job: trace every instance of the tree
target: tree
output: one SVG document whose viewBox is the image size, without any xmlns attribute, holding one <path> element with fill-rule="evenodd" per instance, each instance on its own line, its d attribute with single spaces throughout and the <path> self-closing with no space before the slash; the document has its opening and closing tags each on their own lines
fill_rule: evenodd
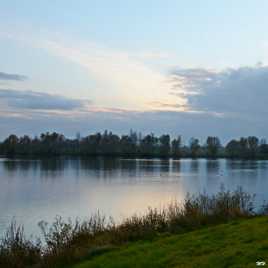
<svg viewBox="0 0 268 268">
<path fill-rule="evenodd" d="M 121 139 L 120 140 L 120 146 L 121 150 L 120 148 L 121 153 L 125 155 L 134 154 L 136 153 L 136 143 L 134 143 L 134 142 L 130 136 L 126 135 L 122 135 Z"/>
<path fill-rule="evenodd" d="M 239 157 L 240 153 L 240 145 L 239 141 L 235 140 L 231 140 L 231 141 L 227 143 L 225 150 L 226 152 L 226 156 L 230 157 L 231 158 L 235 158 Z"/>
<path fill-rule="evenodd" d="M 259 150 L 259 151 L 261 158 L 267 158 L 268 156 L 268 145 L 265 139 L 263 139 L 260 141 Z"/>
<path fill-rule="evenodd" d="M 146 135 L 141 141 L 140 148 L 140 153 L 143 155 L 150 156 L 156 155 L 156 152 L 157 146 L 156 146 L 158 142 L 158 138 L 157 138 L 152 134 L 148 134 L 150 135 Z"/>
<path fill-rule="evenodd" d="M 171 141 L 169 135 L 165 134 L 157 137 L 152 133 L 143 137 L 140 132 L 138 135 L 135 131 L 130 130 L 130 134 L 119 136 L 107 131 L 100 133 L 92 134 L 82 138 L 77 134 L 75 139 L 67 139 L 62 134 L 55 132 L 49 132 L 43 133 L 38 137 L 32 138 L 26 135 L 19 137 L 15 135 L 11 135 L 0 144 L 0 154 L 3 155 L 90 155 L 109 155 L 116 156 L 123 155 L 157 157 L 165 157 L 169 156 L 176 157 L 190 157 L 194 158 L 204 156 L 212 158 L 218 157 L 223 151 L 225 157 L 230 158 L 255 159 L 255 158 L 268 159 L 268 145 L 264 139 L 260 140 L 256 136 L 242 137 L 238 140 L 234 139 L 228 142 L 225 148 L 222 146 L 218 137 L 209 136 L 204 146 L 200 146 L 199 140 L 195 138 L 191 138 L 188 145 L 182 145 L 181 135 Z"/>
<path fill-rule="evenodd" d="M 160 135 L 159 141 L 160 145 L 159 148 L 159 152 L 160 156 L 169 156 L 170 152 L 170 136 L 168 135 L 162 135 L 161 137 Z"/>
<path fill-rule="evenodd" d="M 201 147 L 199 143 L 199 140 L 195 138 L 191 138 L 189 142 L 190 155 L 192 158 L 196 158 L 197 157 Z"/>
<path fill-rule="evenodd" d="M 220 142 L 219 138 L 218 137 L 214 137 L 210 136 L 207 139 L 206 143 L 207 155 L 208 157 L 213 158 L 217 157 L 218 153 L 219 150 L 221 145 Z"/>
<path fill-rule="evenodd" d="M 178 136 L 176 140 L 176 138 L 172 140 L 171 145 L 171 153 L 173 157 L 181 157 L 181 136 Z"/>
<path fill-rule="evenodd" d="M 12 155 L 16 153 L 17 151 L 17 147 L 19 140 L 19 138 L 15 135 L 13 134 L 8 137 L 8 138 L 4 140 L 3 144 L 2 148 L 3 146 L 3 151 L 8 155 Z"/>
<path fill-rule="evenodd" d="M 258 148 L 259 142 L 258 138 L 254 136 L 250 136 L 247 138 L 248 142 L 249 156 L 249 158 L 253 159 L 251 158 L 256 158 L 258 152 Z"/>
</svg>

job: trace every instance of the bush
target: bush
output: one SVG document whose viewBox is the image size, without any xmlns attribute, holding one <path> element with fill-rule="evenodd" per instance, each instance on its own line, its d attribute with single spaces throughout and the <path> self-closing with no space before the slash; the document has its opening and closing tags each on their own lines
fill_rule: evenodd
<svg viewBox="0 0 268 268">
<path fill-rule="evenodd" d="M 17 225 L 15 221 L 12 221 L 4 237 L 1 241 L 0 248 L 0 267 L 19 268 L 28 267 L 40 262 L 41 258 L 41 244 L 39 240 L 35 243 L 25 238 L 24 231 L 23 227 Z"/>
<path fill-rule="evenodd" d="M 55 222 L 50 226 L 44 222 L 39 223 L 45 244 L 41 246 L 40 240 L 33 242 L 25 238 L 24 234 L 23 227 L 19 226 L 13 221 L 0 245 L 0 266 L 13 268 L 32 267 L 63 267 L 85 257 L 89 257 L 121 244 L 142 239 L 151 239 L 160 233 L 181 233 L 209 225 L 217 224 L 240 218 L 246 218 L 254 216 L 253 205 L 254 196 L 246 193 L 240 187 L 235 191 L 225 191 L 223 187 L 221 191 L 214 195 L 202 194 L 196 195 L 187 195 L 183 203 L 174 202 L 162 209 L 155 209 L 149 208 L 146 214 L 140 216 L 136 215 L 125 219 L 119 224 L 115 224 L 112 218 L 107 220 L 98 213 L 91 216 L 89 220 L 85 221 L 76 220 L 75 222 L 69 221 L 65 222 L 60 216 L 56 217 Z M 258 214 L 264 213 L 264 210 Z"/>
</svg>

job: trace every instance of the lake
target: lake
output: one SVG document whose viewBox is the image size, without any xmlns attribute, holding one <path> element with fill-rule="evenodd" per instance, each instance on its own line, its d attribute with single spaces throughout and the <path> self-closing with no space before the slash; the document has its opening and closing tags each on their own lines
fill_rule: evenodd
<svg viewBox="0 0 268 268">
<path fill-rule="evenodd" d="M 226 189 L 235 189 L 241 185 L 245 191 L 256 195 L 256 205 L 260 206 L 264 199 L 268 200 L 268 161 L 251 161 L 229 160 L 222 159 L 218 160 L 210 160 L 200 159 L 196 160 L 186 159 L 177 160 L 167 159 L 135 159 L 103 158 L 87 158 L 86 159 L 54 158 L 37 160 L 21 159 L 10 159 L 0 158 L 0 237 L 13 218 L 19 223 L 24 225 L 27 234 L 40 234 L 37 224 L 41 219 L 51 223 L 57 214 L 66 219 L 79 217 L 83 219 L 98 211 L 108 216 L 112 216 L 117 221 L 134 213 L 143 213 L 149 207 L 162 207 L 174 200 L 182 201 L 186 194 L 202 192 L 213 193 L 219 191 L 221 184 L 224 184 Z"/>
</svg>

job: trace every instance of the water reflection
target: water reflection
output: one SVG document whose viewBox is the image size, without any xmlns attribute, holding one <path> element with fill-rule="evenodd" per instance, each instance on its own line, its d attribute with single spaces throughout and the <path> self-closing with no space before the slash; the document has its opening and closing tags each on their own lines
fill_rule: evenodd
<svg viewBox="0 0 268 268">
<path fill-rule="evenodd" d="M 200 164 L 199 160 L 195 159 L 193 159 L 190 163 L 190 168 L 193 173 L 198 173 L 199 169 L 199 162 Z"/>
<path fill-rule="evenodd" d="M 219 172 L 220 160 L 208 160 L 207 159 L 206 164 L 207 173 L 209 174 L 213 173 L 211 174 L 217 174 Z"/>
<path fill-rule="evenodd" d="M 149 206 L 155 207 L 164 205 L 174 199 L 182 200 L 187 192 L 194 193 L 205 191 L 209 193 L 218 191 L 222 183 L 229 189 L 234 189 L 238 186 L 242 186 L 246 191 L 257 194 L 256 204 L 262 203 L 263 198 L 268 200 L 268 193 L 264 190 L 267 189 L 268 161 L 250 161 L 212 160 L 198 159 L 194 160 L 186 159 L 181 160 L 163 159 L 131 159 L 109 158 L 61 158 L 56 158 L 32 160 L 28 159 L 0 159 L 0 234 L 14 215 L 25 227 L 29 233 L 36 232 L 36 224 L 40 219 L 51 221 L 57 214 L 66 217 L 85 217 L 98 210 L 119 219 L 137 212 L 142 212 Z"/>
</svg>

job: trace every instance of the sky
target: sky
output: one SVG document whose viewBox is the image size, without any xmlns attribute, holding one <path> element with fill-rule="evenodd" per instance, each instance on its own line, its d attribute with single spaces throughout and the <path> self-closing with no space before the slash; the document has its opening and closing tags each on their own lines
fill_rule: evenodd
<svg viewBox="0 0 268 268">
<path fill-rule="evenodd" d="M 186 140 L 193 136 L 203 139 L 209 135 L 217 135 L 224 141 L 242 136 L 254 135 L 268 139 L 268 126 L 265 120 L 268 114 L 267 106 L 268 100 L 268 18 L 267 14 L 268 2 L 264 0 L 209 1 L 149 0 L 122 1 L 116 0 L 69 1 L 59 0 L 36 1 L 32 0 L 1 0 L 0 14 L 0 140 L 12 133 L 19 135 L 27 134 L 33 136 L 45 131 L 58 131 L 72 138 L 79 132 L 84 135 L 107 129 L 120 134 L 127 133 L 132 129 L 146 133 L 182 135 Z"/>
</svg>

